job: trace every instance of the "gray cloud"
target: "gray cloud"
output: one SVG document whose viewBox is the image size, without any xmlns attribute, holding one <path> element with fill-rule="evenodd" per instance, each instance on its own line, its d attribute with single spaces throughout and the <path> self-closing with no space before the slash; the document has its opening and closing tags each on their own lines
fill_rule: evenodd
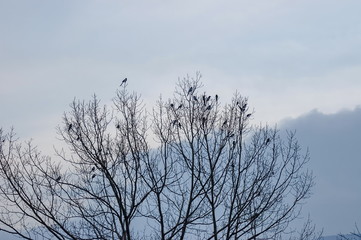
<svg viewBox="0 0 361 240">
<path fill-rule="evenodd" d="M 309 211 L 316 224 L 320 227 L 324 227 L 326 235 L 342 233 L 346 233 L 352 231 L 355 223 L 361 224 L 360 210 L 361 202 L 361 190 L 360 186 L 361 180 L 361 107 L 358 107 L 353 110 L 344 110 L 334 114 L 324 114 L 316 110 L 314 110 L 298 118 L 285 120 L 281 124 L 282 129 L 296 130 L 299 141 L 304 147 L 308 147 L 311 154 L 310 169 L 314 172 L 316 184 L 313 195 L 304 210 Z"/>
</svg>

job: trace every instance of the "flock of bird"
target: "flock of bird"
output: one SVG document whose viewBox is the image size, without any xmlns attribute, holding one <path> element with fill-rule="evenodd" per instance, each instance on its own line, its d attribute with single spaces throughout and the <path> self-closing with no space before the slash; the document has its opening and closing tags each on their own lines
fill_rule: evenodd
<svg viewBox="0 0 361 240">
<path fill-rule="evenodd" d="M 196 95 L 192 95 L 195 89 L 191 86 L 188 90 L 187 95 L 188 96 L 190 95 L 195 102 L 199 102 L 199 101 Z M 205 105 L 211 100 L 211 96 L 202 95 L 203 104 Z M 237 102 L 237 106 L 240 108 L 241 112 L 245 112 L 247 106 L 247 102 L 242 105 Z M 180 110 L 183 106 L 183 104 L 181 104 L 175 109 L 174 108 L 174 104 L 172 103 L 171 102 L 170 107 L 175 110 Z M 67 131 L 69 132 L 73 129 L 73 123 L 69 123 Z M 181 125 L 177 119 L 172 121 L 172 125 L 174 126 L 178 123 L 179 127 Z M 121 83 L 120 86 L 122 86 L 127 83 L 128 78 L 124 78 Z M 219 97 L 216 93 L 215 97 L 215 101 L 218 102 Z M 61 180 L 61 176 L 60 176 L 55 179 L 58 183 Z M 208 105 L 205 110 L 211 110 L 212 106 Z M 223 128 L 227 123 L 226 119 L 222 125 Z M 269 144 L 270 140 L 268 137 L 265 144 Z M 245 116 L 248 118 L 251 116 L 251 112 Z M 94 166 L 91 170 L 93 173 L 96 169 Z M 118 123 L 116 126 L 117 130 L 118 128 L 119 130 L 120 126 Z M 95 172 L 92 176 L 92 179 L 96 177 L 96 176 Z M 207 119 L 203 118 L 203 122 L 207 121 L 205 120 Z M 80 137 L 78 136 L 77 140 L 80 140 Z"/>
</svg>

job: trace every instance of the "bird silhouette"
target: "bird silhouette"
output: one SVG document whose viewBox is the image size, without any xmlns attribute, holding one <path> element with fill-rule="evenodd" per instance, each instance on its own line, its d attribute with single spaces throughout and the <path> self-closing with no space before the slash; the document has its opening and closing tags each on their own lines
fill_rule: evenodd
<svg viewBox="0 0 361 240">
<path fill-rule="evenodd" d="M 171 108 L 174 108 L 174 104 L 172 102 L 170 105 Z"/>
<path fill-rule="evenodd" d="M 57 183 L 58 182 L 59 182 L 61 178 L 61 176 L 59 176 L 55 179 Z"/>
<path fill-rule="evenodd" d="M 96 171 L 95 170 L 95 166 L 92 167 L 92 172 Z"/>
<path fill-rule="evenodd" d="M 215 96 L 216 101 L 218 101 L 218 97 L 219 98 L 217 94 Z"/>
<path fill-rule="evenodd" d="M 248 118 L 253 114 L 250 113 L 245 116 Z"/>
<path fill-rule="evenodd" d="M 193 87 L 190 87 L 188 91 L 187 95 L 191 94 L 193 90 Z"/>
<path fill-rule="evenodd" d="M 121 83 L 120 86 L 121 86 L 127 82 L 127 78 L 124 78 Z"/>
<path fill-rule="evenodd" d="M 119 129 L 120 127 L 119 123 L 118 125 L 117 123 L 116 128 Z"/>
<path fill-rule="evenodd" d="M 196 96 L 193 96 L 194 101 L 198 102 L 198 100 Z"/>
<path fill-rule="evenodd" d="M 96 176 L 96 174 L 93 174 L 92 177 L 93 180 Z"/>
<path fill-rule="evenodd" d="M 69 132 L 72 128 L 72 124 L 71 122 L 68 126 L 68 130 Z"/>
<path fill-rule="evenodd" d="M 271 138 L 267 138 L 266 143 L 267 144 L 269 144 L 271 140 L 269 139 Z"/>
<path fill-rule="evenodd" d="M 204 125 L 207 119 L 204 117 L 202 117 L 202 124 Z"/>
<path fill-rule="evenodd" d="M 246 110 L 247 104 L 246 102 L 245 104 L 243 104 L 242 108 L 240 105 L 239 107 L 242 113 L 243 112 Z"/>
<path fill-rule="evenodd" d="M 181 108 L 182 108 L 183 104 L 180 104 L 177 109 L 177 110 Z"/>
<path fill-rule="evenodd" d="M 208 96 L 206 100 L 207 101 L 209 101 L 211 98 L 211 96 Z"/>
</svg>

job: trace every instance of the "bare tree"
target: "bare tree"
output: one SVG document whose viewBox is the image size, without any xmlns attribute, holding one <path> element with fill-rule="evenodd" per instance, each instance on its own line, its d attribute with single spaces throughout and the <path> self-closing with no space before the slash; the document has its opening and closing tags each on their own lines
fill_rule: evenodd
<svg viewBox="0 0 361 240">
<path fill-rule="evenodd" d="M 340 234 L 340 239 L 349 240 L 360 240 L 361 238 L 361 233 L 359 229 L 357 224 L 355 224 L 355 231 L 354 231 L 349 234 Z"/>
<path fill-rule="evenodd" d="M 248 100 L 236 93 L 230 104 L 222 105 L 218 94 L 208 95 L 201 93 L 202 86 L 199 73 L 195 79 L 185 78 L 179 81 L 173 97 L 167 101 L 159 100 L 151 115 L 146 111 L 139 95 L 128 92 L 126 82 L 117 92 L 112 108 L 102 106 L 95 95 L 89 103 L 74 100 L 68 113 L 64 114 L 63 126 L 58 127 L 59 136 L 68 148 L 55 150 L 58 156 L 55 160 L 41 154 L 31 143 L 20 144 L 13 131 L 6 133 L 0 130 L 0 201 L 0 229 L 27 239 L 120 239 L 137 239 L 279 239 L 287 230 L 291 222 L 299 216 L 301 206 L 309 196 L 314 176 L 305 168 L 309 158 L 308 151 L 302 152 L 293 132 L 289 132 L 282 138 L 277 129 L 266 126 L 250 126 L 250 120 L 254 117 L 248 106 Z M 313 227 L 307 224 L 302 239 L 310 238 Z"/>
</svg>

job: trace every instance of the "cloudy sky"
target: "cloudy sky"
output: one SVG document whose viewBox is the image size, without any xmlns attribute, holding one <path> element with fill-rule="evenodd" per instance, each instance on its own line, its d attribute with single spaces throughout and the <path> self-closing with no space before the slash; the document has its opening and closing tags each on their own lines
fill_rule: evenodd
<svg viewBox="0 0 361 240">
<path fill-rule="evenodd" d="M 248 97 L 251 105 L 255 110 L 254 122 L 277 124 L 280 128 L 296 129 L 302 146 L 310 149 L 312 159 L 310 165 L 316 176 L 317 185 L 314 190 L 314 196 L 305 207 L 319 228 L 324 228 L 324 233 L 328 235 L 351 231 L 356 223 L 361 224 L 361 107 L 361 1 L 357 0 L 207 0 L 182 0 L 96 1 L 0 0 L 0 126 L 8 130 L 12 125 L 22 139 L 32 138 L 48 153 L 55 141 L 55 128 L 61 121 L 62 113 L 69 109 L 69 104 L 74 98 L 87 99 L 95 92 L 106 104 L 113 96 L 116 88 L 124 77 L 129 78 L 129 88 L 141 94 L 150 108 L 161 93 L 165 97 L 171 96 L 178 78 L 198 71 L 202 72 L 205 89 L 211 93 L 218 93 L 226 102 L 235 90 Z"/>
</svg>

